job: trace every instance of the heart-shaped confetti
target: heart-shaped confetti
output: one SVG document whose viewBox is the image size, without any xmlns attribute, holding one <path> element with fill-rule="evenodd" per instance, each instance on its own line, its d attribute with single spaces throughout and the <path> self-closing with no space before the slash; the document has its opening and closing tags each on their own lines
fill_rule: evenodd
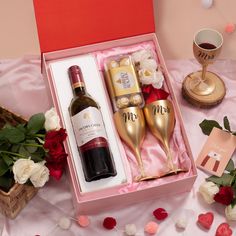
<svg viewBox="0 0 236 236">
<path fill-rule="evenodd" d="M 201 226 L 206 229 L 210 229 L 211 226 L 213 222 L 214 218 L 214 216 L 212 212 L 208 212 L 204 214 L 200 214 L 198 217 L 198 219 L 197 223 Z"/>
<path fill-rule="evenodd" d="M 223 223 L 219 225 L 216 231 L 216 232 L 215 236 L 231 236 L 233 232 L 232 231 L 232 230 L 229 225 L 230 224 L 224 223 Z"/>
</svg>

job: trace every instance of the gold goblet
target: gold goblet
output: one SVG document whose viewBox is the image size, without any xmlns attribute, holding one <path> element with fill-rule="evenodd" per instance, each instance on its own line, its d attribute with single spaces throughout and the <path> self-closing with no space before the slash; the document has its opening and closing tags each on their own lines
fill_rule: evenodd
<svg viewBox="0 0 236 236">
<path fill-rule="evenodd" d="M 215 61 L 221 50 L 223 42 L 223 38 L 221 34 L 217 31 L 212 29 L 202 29 L 195 34 L 193 42 L 193 51 L 194 55 L 197 60 L 202 66 L 202 70 L 189 74 L 185 79 L 183 83 L 183 94 L 186 99 L 193 104 L 203 107 L 208 107 L 217 104 L 221 102 L 225 95 L 225 87 L 224 83 L 219 76 L 214 73 L 207 71 L 207 67 Z"/>
<path fill-rule="evenodd" d="M 170 147 L 169 145 L 172 134 L 174 129 L 175 123 L 175 114 L 173 106 L 171 101 L 167 100 L 158 100 L 146 105 L 145 104 L 144 111 L 145 117 L 150 130 L 155 137 L 159 140 L 163 147 L 167 156 L 167 166 L 169 170 L 168 172 L 163 175 L 167 175 L 172 173 L 176 173 L 180 171 L 185 171 L 181 169 L 180 169 L 173 163 L 173 159 L 171 153 Z"/>
<path fill-rule="evenodd" d="M 143 163 L 140 150 L 140 147 L 144 139 L 145 135 L 145 121 L 142 109 L 138 107 L 129 107 L 127 108 L 121 109 L 117 111 L 114 115 L 114 119 L 115 121 L 116 127 L 121 138 L 131 149 L 135 155 L 138 165 L 140 172 L 140 176 L 136 177 L 136 181 L 140 181 L 154 179 L 158 177 L 159 176 L 148 176 L 145 172 Z"/>
</svg>

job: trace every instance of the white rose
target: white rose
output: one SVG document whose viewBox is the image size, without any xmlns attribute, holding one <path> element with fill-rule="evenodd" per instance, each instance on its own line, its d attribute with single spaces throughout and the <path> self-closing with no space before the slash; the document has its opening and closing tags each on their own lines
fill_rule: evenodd
<svg viewBox="0 0 236 236">
<path fill-rule="evenodd" d="M 132 54 L 131 56 L 135 64 L 136 63 L 140 63 L 141 61 L 149 58 L 152 57 L 151 52 L 148 50 L 144 50 L 144 49 L 133 53 Z"/>
<path fill-rule="evenodd" d="M 236 221 L 236 205 L 234 205 L 233 209 L 231 205 L 228 205 L 225 209 L 225 214 L 227 219 L 229 220 Z"/>
<path fill-rule="evenodd" d="M 156 70 L 157 68 L 157 62 L 153 59 L 147 59 L 140 61 L 140 69 L 152 70 Z"/>
<path fill-rule="evenodd" d="M 45 115 L 45 121 L 44 126 L 47 131 L 53 130 L 57 130 L 60 129 L 60 121 L 59 117 L 56 112 L 55 108 L 52 108 L 46 112 Z"/>
<path fill-rule="evenodd" d="M 22 184 L 26 183 L 30 176 L 31 176 L 34 166 L 34 162 L 32 160 L 28 159 L 19 159 L 14 163 L 13 168 L 14 178 L 16 183 Z"/>
<path fill-rule="evenodd" d="M 144 85 L 152 84 L 154 88 L 160 89 L 162 87 L 164 79 L 164 77 L 161 71 L 152 70 L 142 69 L 138 72 L 139 74 L 139 78 L 141 83 Z"/>
<path fill-rule="evenodd" d="M 34 163 L 34 166 L 32 175 L 30 176 L 30 180 L 34 186 L 35 187 L 43 187 L 48 180 L 49 180 L 49 172 L 48 168 L 44 165 L 45 163 L 45 161 L 42 162 Z"/>
<path fill-rule="evenodd" d="M 213 203 L 214 201 L 215 203 L 214 196 L 215 194 L 219 192 L 219 188 L 215 183 L 208 181 L 210 182 L 204 182 L 200 185 L 199 189 L 199 193 L 203 196 L 204 200 L 209 204 Z"/>
</svg>

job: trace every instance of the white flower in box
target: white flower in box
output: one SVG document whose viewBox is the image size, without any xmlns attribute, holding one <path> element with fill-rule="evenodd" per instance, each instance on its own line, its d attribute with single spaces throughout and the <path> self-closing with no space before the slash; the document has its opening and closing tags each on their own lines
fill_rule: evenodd
<svg viewBox="0 0 236 236">
<path fill-rule="evenodd" d="M 146 69 L 143 69 L 139 70 L 139 78 L 142 85 L 147 85 L 152 84 L 154 88 L 159 89 L 162 87 L 164 79 L 164 77 L 161 71 L 151 70 Z"/>
<path fill-rule="evenodd" d="M 236 205 L 233 206 L 233 208 L 231 204 L 229 205 L 225 208 L 225 214 L 227 219 L 230 220 L 236 221 Z"/>
<path fill-rule="evenodd" d="M 47 162 L 43 161 L 42 162 L 34 163 L 34 166 L 32 175 L 30 176 L 30 180 L 34 186 L 35 187 L 43 187 L 48 180 L 49 180 L 49 171 L 48 169 L 44 164 Z"/>
<path fill-rule="evenodd" d="M 158 68 L 156 60 L 152 59 L 146 59 L 141 61 L 140 62 L 140 69 L 144 69 L 152 71 L 155 70 L 157 70 L 157 66 Z"/>
<path fill-rule="evenodd" d="M 148 50 L 142 49 L 144 50 L 137 51 L 133 53 L 132 54 L 131 56 L 135 64 L 136 63 L 140 63 L 142 61 L 152 57 L 152 55 L 150 51 Z"/>
<path fill-rule="evenodd" d="M 35 164 L 32 160 L 28 159 L 19 159 L 14 163 L 13 168 L 14 178 L 16 183 L 22 184 L 26 183 L 32 174 L 33 173 L 34 165 Z"/>
<path fill-rule="evenodd" d="M 215 194 L 219 192 L 219 187 L 214 183 L 210 181 L 208 182 L 204 182 L 200 185 L 199 190 L 199 192 L 207 203 L 210 204 L 214 202 L 215 202 L 214 197 Z"/>
<path fill-rule="evenodd" d="M 44 126 L 47 132 L 48 131 L 52 130 L 56 130 L 60 129 L 60 121 L 59 116 L 58 116 L 56 111 L 55 108 L 52 108 L 46 112 L 45 115 L 45 121 Z"/>
</svg>

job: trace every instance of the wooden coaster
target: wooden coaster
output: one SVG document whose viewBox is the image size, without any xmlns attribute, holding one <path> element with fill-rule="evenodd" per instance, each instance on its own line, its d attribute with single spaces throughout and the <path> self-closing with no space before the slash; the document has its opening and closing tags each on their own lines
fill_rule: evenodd
<svg viewBox="0 0 236 236">
<path fill-rule="evenodd" d="M 206 76 L 209 77 L 213 78 L 213 79 L 215 83 L 215 88 L 212 93 L 211 93 L 207 95 L 198 95 L 194 93 L 191 89 L 190 84 L 194 76 L 199 77 L 201 77 L 202 70 L 197 72 L 194 72 L 188 75 L 184 80 L 182 86 L 182 94 L 185 99 L 190 103 L 195 106 L 202 108 L 209 108 L 217 105 L 222 102 L 223 99 L 226 93 L 226 90 L 225 85 L 221 78 L 219 76 L 212 72 L 206 72 Z"/>
</svg>

